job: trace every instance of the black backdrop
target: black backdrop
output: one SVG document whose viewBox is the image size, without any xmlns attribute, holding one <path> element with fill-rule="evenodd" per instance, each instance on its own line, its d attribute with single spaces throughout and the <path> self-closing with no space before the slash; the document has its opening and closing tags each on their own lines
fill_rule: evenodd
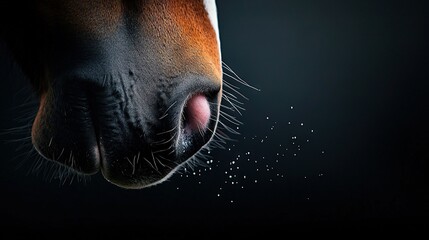
<svg viewBox="0 0 429 240">
<path fill-rule="evenodd" d="M 280 229 L 285 235 L 294 232 L 306 236 L 313 233 L 347 231 L 358 233 L 373 231 L 414 233 L 427 228 L 429 194 L 427 184 L 429 133 L 429 110 L 428 7 L 423 1 L 290 1 L 227 0 L 218 2 L 219 20 L 224 61 L 248 82 L 262 91 L 256 91 L 242 86 L 242 91 L 250 100 L 244 100 L 246 110 L 239 119 L 245 124 L 239 128 L 241 135 L 234 137 L 239 141 L 227 143 L 226 149 L 212 150 L 208 167 L 200 167 L 177 174 L 169 181 L 152 188 L 134 191 L 120 189 L 104 181 L 99 174 L 86 182 L 50 180 L 49 169 L 37 174 L 31 171 L 33 157 L 26 157 L 29 141 L 25 132 L 8 129 L 22 126 L 34 110 L 34 104 L 25 104 L 29 93 L 25 80 L 12 64 L 3 43 L 0 49 L 0 105 L 1 151 L 0 172 L 0 214 L 3 230 L 22 229 L 14 233 L 32 232 L 37 237 L 60 230 L 66 230 L 63 236 L 82 237 L 87 230 L 99 236 L 117 233 L 124 237 L 132 236 L 138 238 L 149 235 L 185 238 L 193 234 L 205 238 L 232 230 L 242 235 L 258 233 L 264 235 Z"/>
</svg>

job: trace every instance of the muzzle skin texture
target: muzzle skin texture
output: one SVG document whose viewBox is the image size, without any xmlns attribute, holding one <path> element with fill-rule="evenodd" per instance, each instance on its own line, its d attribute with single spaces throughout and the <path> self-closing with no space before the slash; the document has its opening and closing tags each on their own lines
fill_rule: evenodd
<svg viewBox="0 0 429 240">
<path fill-rule="evenodd" d="M 18 11 L 18 3 L 12 3 L 8 6 L 11 12 L 17 11 L 12 18 L 16 20 L 15 26 L 2 26 L 2 34 L 9 46 L 18 64 L 30 80 L 40 100 L 39 108 L 32 127 L 32 142 L 36 150 L 46 159 L 68 167 L 81 174 L 96 174 L 99 170 L 108 181 L 125 188 L 141 188 L 161 182 L 208 144 L 216 131 L 222 94 L 222 73 L 219 38 L 214 1 L 190 0 L 104 1 L 99 0 L 75 1 L 59 0 L 55 1 L 41 0 L 32 2 Z M 19 18 L 31 19 L 30 23 L 20 23 Z"/>
</svg>

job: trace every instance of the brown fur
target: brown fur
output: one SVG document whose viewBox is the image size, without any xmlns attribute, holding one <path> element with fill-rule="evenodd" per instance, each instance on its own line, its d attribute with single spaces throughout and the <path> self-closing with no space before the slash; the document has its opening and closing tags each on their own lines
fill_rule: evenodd
<svg viewBox="0 0 429 240">
<path fill-rule="evenodd" d="M 161 54 L 163 60 L 160 64 L 166 64 L 165 68 L 177 75 L 185 71 L 201 73 L 211 75 L 216 80 L 221 81 L 221 69 L 218 45 L 216 41 L 216 34 L 210 22 L 202 0 L 144 0 L 136 1 L 132 4 L 124 4 L 128 1 L 110 0 L 45 0 L 39 2 L 39 11 L 48 23 L 64 26 L 77 34 L 96 39 L 107 38 L 112 35 L 123 22 L 127 11 L 135 12 L 138 16 L 140 30 L 146 35 L 157 39 L 154 51 Z M 171 43 L 176 43 L 180 46 L 179 50 L 170 48 Z M 175 51 L 177 58 L 171 59 L 171 51 Z M 125 9 L 127 5 L 133 9 Z M 191 65 L 195 69 L 190 69 Z"/>
</svg>

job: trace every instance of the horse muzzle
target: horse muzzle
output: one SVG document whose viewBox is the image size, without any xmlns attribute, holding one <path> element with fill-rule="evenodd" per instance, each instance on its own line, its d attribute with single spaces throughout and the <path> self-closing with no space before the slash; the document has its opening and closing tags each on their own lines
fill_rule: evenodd
<svg viewBox="0 0 429 240">
<path fill-rule="evenodd" d="M 203 76 L 188 76 L 160 79 L 153 81 L 143 80 L 136 74 L 121 74 L 123 75 L 102 77 L 96 80 L 77 77 L 56 80 L 46 92 L 42 94 L 39 109 L 32 128 L 32 139 L 34 147 L 45 158 L 70 168 L 79 173 L 90 175 L 101 171 L 106 180 L 125 188 L 141 188 L 158 183 L 167 178 L 184 163 L 198 153 L 211 139 L 216 131 L 221 95 L 221 87 L 213 81 Z"/>
</svg>

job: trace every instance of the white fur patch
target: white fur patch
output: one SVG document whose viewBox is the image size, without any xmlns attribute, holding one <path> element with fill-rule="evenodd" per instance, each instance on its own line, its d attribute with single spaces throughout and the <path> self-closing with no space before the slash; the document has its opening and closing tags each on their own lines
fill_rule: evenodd
<svg viewBox="0 0 429 240">
<path fill-rule="evenodd" d="M 216 1 L 214 0 L 204 0 L 204 2 L 205 8 L 208 14 L 208 16 L 214 29 L 216 33 L 219 50 L 220 52 L 220 40 L 218 24 L 217 13 Z"/>
</svg>

